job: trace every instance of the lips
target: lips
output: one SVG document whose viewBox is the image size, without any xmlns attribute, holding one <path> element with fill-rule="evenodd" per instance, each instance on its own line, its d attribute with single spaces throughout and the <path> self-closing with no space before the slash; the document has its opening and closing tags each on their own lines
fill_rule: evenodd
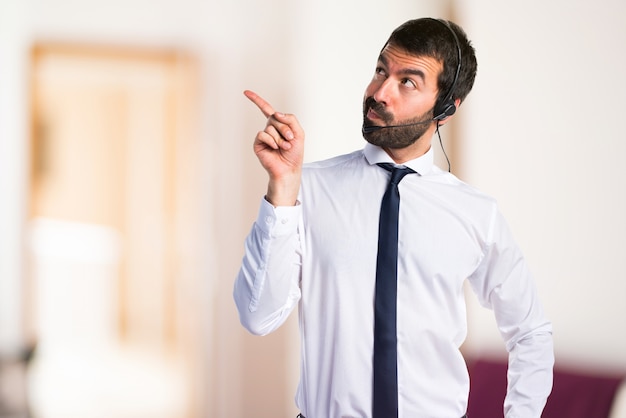
<svg viewBox="0 0 626 418">
<path fill-rule="evenodd" d="M 381 116 L 374 110 L 370 107 L 367 112 L 366 117 L 371 120 L 382 120 Z"/>
<path fill-rule="evenodd" d="M 380 123 L 387 124 L 393 120 L 393 116 L 386 111 L 385 105 L 381 103 L 376 101 L 373 97 L 369 97 L 365 99 L 364 108 L 364 116 L 368 121 L 372 122 L 376 121 Z"/>
</svg>

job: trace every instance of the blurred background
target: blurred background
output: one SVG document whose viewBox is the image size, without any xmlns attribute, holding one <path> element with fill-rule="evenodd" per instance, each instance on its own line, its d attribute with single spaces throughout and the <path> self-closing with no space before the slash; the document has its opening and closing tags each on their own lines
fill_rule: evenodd
<svg viewBox="0 0 626 418">
<path fill-rule="evenodd" d="M 0 417 L 102 418 L 288 417 L 297 415 L 293 400 L 298 378 L 299 345 L 295 315 L 277 333 L 261 338 L 248 335 L 239 324 L 231 290 L 243 252 L 243 242 L 265 191 L 266 177 L 252 153 L 251 142 L 265 119 L 241 94 L 244 89 L 256 90 L 279 110 L 297 114 L 307 133 L 306 160 L 312 161 L 361 148 L 361 100 L 382 45 L 394 28 L 410 18 L 426 16 L 450 18 L 465 28 L 477 51 L 479 67 L 475 89 L 441 133 L 456 176 L 496 197 L 533 270 L 546 311 L 553 322 L 557 363 L 602 373 L 626 371 L 626 164 L 626 137 L 619 122 L 626 93 L 626 3 L 620 0 L 571 0 L 508 2 L 481 0 L 338 0 L 228 0 L 0 0 Z M 501 356 L 504 350 L 491 315 L 468 293 L 469 336 L 463 349 L 467 356 Z"/>
</svg>

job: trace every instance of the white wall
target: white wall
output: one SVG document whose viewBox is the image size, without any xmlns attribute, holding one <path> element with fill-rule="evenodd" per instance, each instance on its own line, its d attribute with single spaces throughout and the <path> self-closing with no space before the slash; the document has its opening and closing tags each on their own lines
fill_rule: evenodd
<svg viewBox="0 0 626 418">
<path fill-rule="evenodd" d="M 623 99 L 626 94 L 626 59 L 623 54 L 626 43 L 626 3 L 618 0 L 586 1 L 579 0 L 508 2 L 476 0 L 459 4 L 466 28 L 474 40 L 478 55 L 479 69 L 475 89 L 460 115 L 465 134 L 462 139 L 464 176 L 466 180 L 497 197 L 506 216 L 535 273 L 547 313 L 553 321 L 557 361 L 626 369 L 626 274 L 624 254 L 626 247 L 626 170 L 622 157 L 626 154 L 626 138 L 620 122 L 624 110 Z M 475 346 L 500 344 L 489 316 L 476 307 L 472 313 L 474 333 L 469 342 Z"/>
<path fill-rule="evenodd" d="M 27 95 L 25 74 L 27 69 L 24 57 L 26 46 L 22 35 L 23 31 L 25 11 L 22 2 L 0 2 L 0 195 L 0 260 L 0 354 L 6 345 L 13 346 L 21 339 L 20 324 L 21 320 L 19 295 L 21 290 L 20 284 L 22 248 L 23 240 L 22 236 L 25 171 L 25 143 L 27 120 Z"/>
</svg>

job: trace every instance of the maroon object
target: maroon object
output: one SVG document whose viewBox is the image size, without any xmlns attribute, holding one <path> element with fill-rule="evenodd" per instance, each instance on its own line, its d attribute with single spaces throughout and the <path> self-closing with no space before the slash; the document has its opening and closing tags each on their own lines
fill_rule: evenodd
<svg viewBox="0 0 626 418">
<path fill-rule="evenodd" d="M 554 372 L 554 380 L 552 392 L 547 401 L 542 418 L 608 418 L 617 391 L 624 379 L 624 375 L 610 375 L 599 372 L 595 374 L 588 371 L 577 371 L 570 369 L 555 367 Z M 498 360 L 479 359 L 468 363 L 471 383 L 468 410 L 468 418 L 503 418 L 503 405 L 507 384 L 507 362 Z"/>
</svg>

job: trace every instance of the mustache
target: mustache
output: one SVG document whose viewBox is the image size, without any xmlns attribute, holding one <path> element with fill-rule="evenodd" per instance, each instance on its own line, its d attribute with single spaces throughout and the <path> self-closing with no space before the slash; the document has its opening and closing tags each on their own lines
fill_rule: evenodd
<svg viewBox="0 0 626 418">
<path fill-rule="evenodd" d="M 385 109 L 385 105 L 383 103 L 377 102 L 374 98 L 370 96 L 365 99 L 363 112 L 365 117 L 366 117 L 368 110 L 371 109 L 383 119 L 386 123 L 390 123 L 393 119 L 393 115 Z"/>
</svg>

